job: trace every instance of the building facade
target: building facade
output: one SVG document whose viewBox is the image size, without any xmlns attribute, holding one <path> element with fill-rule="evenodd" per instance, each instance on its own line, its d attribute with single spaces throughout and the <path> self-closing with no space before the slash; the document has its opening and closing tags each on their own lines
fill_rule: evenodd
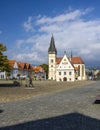
<svg viewBox="0 0 100 130">
<path fill-rule="evenodd" d="M 11 73 L 10 77 L 11 79 L 15 78 L 16 79 L 20 77 L 18 76 L 22 77 L 26 76 L 26 78 L 29 74 L 30 76 L 31 70 L 31 65 L 27 63 L 19 62 L 18 62 L 15 60 L 9 60 L 9 64 L 11 69 Z"/>
<path fill-rule="evenodd" d="M 9 65 L 11 69 L 11 71 L 9 75 L 9 77 L 7 77 L 7 73 L 4 71 L 0 71 L 0 79 L 8 79 L 6 78 L 15 79 L 20 79 L 18 78 L 23 79 L 24 79 L 28 77 L 29 75 L 32 76 L 33 79 L 38 80 L 46 80 L 46 73 L 42 67 L 40 66 L 31 66 L 29 63 L 19 62 L 15 60 L 9 60 Z"/>
<path fill-rule="evenodd" d="M 81 57 L 72 57 L 72 55 L 69 59 L 69 56 L 68 58 L 65 52 L 63 57 L 57 57 L 57 50 L 55 46 L 55 43 L 53 35 L 51 38 L 50 45 L 48 51 L 48 63 L 49 69 L 48 78 L 49 80 L 64 81 L 71 81 L 80 80 L 84 80 L 86 79 L 85 70 L 85 65 Z"/>
<path fill-rule="evenodd" d="M 35 80 L 46 80 L 46 73 L 42 67 L 40 66 L 32 66 L 33 74 L 32 73 L 32 78 Z"/>
</svg>

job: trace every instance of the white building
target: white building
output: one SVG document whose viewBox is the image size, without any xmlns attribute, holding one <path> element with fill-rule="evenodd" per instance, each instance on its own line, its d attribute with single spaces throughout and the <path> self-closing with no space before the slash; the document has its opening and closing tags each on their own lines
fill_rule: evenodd
<svg viewBox="0 0 100 130">
<path fill-rule="evenodd" d="M 12 78 L 16 78 L 14 79 L 18 78 L 18 76 L 19 74 L 21 78 L 22 77 L 26 76 L 26 77 L 30 74 L 32 70 L 31 69 L 31 65 L 27 63 L 19 62 L 18 62 L 15 60 L 9 60 L 9 64 L 11 68 L 11 73 L 10 77 Z"/>
<path fill-rule="evenodd" d="M 0 71 L 0 79 L 6 79 L 6 72 L 4 71 Z"/>
<path fill-rule="evenodd" d="M 57 57 L 57 51 L 55 45 L 54 37 L 52 35 L 50 45 L 48 51 L 48 60 L 49 70 L 48 79 L 52 80 L 61 81 L 71 81 L 80 80 L 84 80 L 86 79 L 85 72 L 85 65 L 82 59 L 80 58 L 82 57 L 71 57 L 73 56 L 69 57 L 71 58 L 67 57 L 66 52 L 63 57 Z"/>
</svg>

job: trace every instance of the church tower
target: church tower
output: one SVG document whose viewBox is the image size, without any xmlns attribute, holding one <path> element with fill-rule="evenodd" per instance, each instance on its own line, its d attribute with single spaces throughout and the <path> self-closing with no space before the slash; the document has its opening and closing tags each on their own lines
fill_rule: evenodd
<svg viewBox="0 0 100 130">
<path fill-rule="evenodd" d="M 55 43 L 53 35 L 52 35 L 49 48 L 48 51 L 48 64 L 49 68 L 48 79 L 52 80 L 56 80 L 56 61 L 57 51 L 55 45 Z"/>
</svg>

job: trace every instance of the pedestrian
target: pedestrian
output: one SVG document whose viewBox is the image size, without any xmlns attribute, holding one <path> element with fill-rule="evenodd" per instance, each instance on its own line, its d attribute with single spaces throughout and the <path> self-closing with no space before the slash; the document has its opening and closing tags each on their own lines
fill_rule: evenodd
<svg viewBox="0 0 100 130">
<path fill-rule="evenodd" d="M 25 87 L 28 87 L 29 83 L 29 78 L 27 76 L 26 79 Z"/>
<path fill-rule="evenodd" d="M 35 87 L 33 85 L 31 76 L 29 76 L 29 87 Z"/>
</svg>

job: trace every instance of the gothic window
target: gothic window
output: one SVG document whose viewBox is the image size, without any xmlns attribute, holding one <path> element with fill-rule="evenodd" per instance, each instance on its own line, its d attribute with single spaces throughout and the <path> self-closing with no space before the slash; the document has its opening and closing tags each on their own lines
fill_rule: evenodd
<svg viewBox="0 0 100 130">
<path fill-rule="evenodd" d="M 84 76 L 84 66 L 82 64 L 82 76 Z"/>
<path fill-rule="evenodd" d="M 80 76 L 80 64 L 78 67 L 78 76 Z"/>
<path fill-rule="evenodd" d="M 53 65 L 50 66 L 53 67 Z"/>
</svg>

